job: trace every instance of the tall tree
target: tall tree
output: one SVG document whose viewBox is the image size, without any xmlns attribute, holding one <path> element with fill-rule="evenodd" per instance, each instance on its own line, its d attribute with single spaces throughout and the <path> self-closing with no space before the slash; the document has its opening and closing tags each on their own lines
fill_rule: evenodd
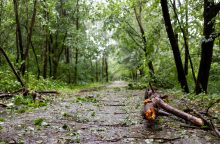
<svg viewBox="0 0 220 144">
<path fill-rule="evenodd" d="M 141 34 L 144 47 L 144 49 L 143 49 L 145 54 L 146 60 L 148 56 L 147 47 L 147 40 L 144 28 L 142 22 L 142 1 L 140 1 L 138 5 L 138 11 L 136 7 L 134 7 L 134 11 L 136 20 L 138 24 Z M 148 66 L 151 78 L 152 76 L 153 78 L 154 72 L 153 64 L 151 60 L 147 60 L 148 62 Z"/>
<path fill-rule="evenodd" d="M 77 83 L 78 79 L 78 63 L 79 53 L 79 49 L 77 45 L 75 48 L 75 66 L 74 79 L 75 77 L 74 82 Z M 80 27 L 80 21 L 79 23 L 80 19 L 79 14 L 80 16 L 79 9 L 79 0 L 77 0 L 76 7 L 76 27 L 77 33 L 79 31 Z M 79 40 L 78 39 L 77 37 L 77 44 Z"/>
<path fill-rule="evenodd" d="M 19 50 L 20 54 L 21 61 L 25 61 L 25 58 L 23 45 L 23 41 L 21 29 L 21 26 L 19 18 L 18 6 L 18 2 L 17 0 L 13 0 L 14 8 L 15 17 L 16 25 L 16 42 L 18 46 L 19 44 L 19 49 L 17 49 L 17 54 Z M 18 55 L 17 57 L 17 61 L 18 61 L 19 57 Z M 23 71 L 22 69 L 21 71 Z"/>
<path fill-rule="evenodd" d="M 183 66 L 179 49 L 178 43 L 173 30 L 171 22 L 170 17 L 168 6 L 168 4 L 167 0 L 163 0 L 159 1 L 161 2 L 162 11 L 164 20 L 167 33 L 172 49 L 175 61 L 177 71 L 178 75 L 178 79 L 181 85 L 181 86 L 184 90 L 184 91 L 188 93 L 189 91 L 189 90 L 186 77 L 185 75 Z"/>
<path fill-rule="evenodd" d="M 21 57 L 22 62 L 20 70 L 21 70 L 22 75 L 24 75 L 27 67 L 27 59 L 29 54 L 29 50 L 31 45 L 31 41 L 33 33 L 33 30 L 35 22 L 37 7 L 37 0 L 34 1 L 33 12 L 30 24 L 30 25 L 29 27 L 27 23 L 27 33 L 28 31 L 27 38 L 26 47 L 24 50 L 23 45 L 22 39 L 21 25 L 19 19 L 18 6 L 18 2 L 17 0 L 13 0 L 14 4 L 14 8 L 16 23 L 17 28 L 16 29 L 17 31 L 19 44 Z M 28 17 L 27 20 L 28 22 Z"/>
<path fill-rule="evenodd" d="M 43 54 L 43 77 L 46 78 L 47 78 L 47 72 L 48 62 L 49 46 L 49 39 L 48 32 L 49 34 L 48 30 L 48 26 L 46 25 L 44 26 L 45 32 L 45 42 Z M 49 16 L 48 8 L 47 3 L 47 2 L 48 1 L 44 0 L 44 14 L 45 20 L 48 24 L 49 18 L 48 18 Z"/>
<path fill-rule="evenodd" d="M 195 90 L 197 94 L 201 93 L 203 91 L 207 93 L 208 82 L 210 69 L 212 60 L 213 51 L 213 47 L 215 39 L 216 38 L 214 25 L 215 23 L 215 18 L 218 13 L 220 10 L 220 2 L 216 4 L 215 4 L 214 0 L 204 0 L 204 10 L 203 14 L 204 20 L 204 26 L 203 30 L 204 40 L 203 38 L 202 43 L 201 47 L 202 47 L 200 64 L 199 69 L 196 85 L 196 89 Z"/>
<path fill-rule="evenodd" d="M 196 85 L 196 78 L 194 69 L 192 60 L 190 55 L 189 48 L 189 41 L 188 36 L 189 38 L 188 25 L 188 0 L 186 0 L 186 11 L 185 13 L 186 17 L 185 28 L 183 25 L 181 21 L 180 21 L 177 13 L 177 9 L 174 2 L 176 1 L 174 0 L 173 4 L 171 1 L 172 5 L 176 19 L 182 33 L 183 38 L 184 42 L 185 50 L 185 56 L 184 69 L 185 75 L 188 75 L 188 63 L 190 60 L 190 64 L 192 72 L 193 78 Z M 178 42 L 178 39 L 177 40 Z"/>
</svg>

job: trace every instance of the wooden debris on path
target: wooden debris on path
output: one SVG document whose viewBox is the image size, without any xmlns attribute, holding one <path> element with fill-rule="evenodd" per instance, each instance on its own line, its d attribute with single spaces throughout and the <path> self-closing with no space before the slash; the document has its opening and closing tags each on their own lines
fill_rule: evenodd
<svg viewBox="0 0 220 144">
<path fill-rule="evenodd" d="M 201 115 L 200 113 L 195 110 L 192 110 L 196 116 L 190 114 L 173 107 L 163 101 L 163 99 L 167 98 L 167 96 L 161 96 L 161 94 L 157 93 L 152 89 L 150 90 L 146 90 L 145 94 L 144 107 L 144 114 L 143 112 L 144 118 L 150 123 L 148 124 L 153 124 L 153 123 L 156 119 L 156 117 L 160 115 L 160 111 L 163 110 L 164 110 L 168 117 L 170 113 L 171 114 L 190 122 L 194 125 L 200 127 L 208 126 L 211 129 L 215 132 L 218 137 L 220 137 L 220 133 L 211 120 L 208 120 Z"/>
</svg>

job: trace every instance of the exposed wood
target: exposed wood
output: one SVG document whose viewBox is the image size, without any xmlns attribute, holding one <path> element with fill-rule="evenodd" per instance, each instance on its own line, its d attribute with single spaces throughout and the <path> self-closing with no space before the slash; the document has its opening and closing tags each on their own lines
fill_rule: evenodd
<svg viewBox="0 0 220 144">
<path fill-rule="evenodd" d="M 161 99 L 161 95 L 156 92 L 151 91 L 153 90 L 148 90 L 147 94 L 145 94 L 145 98 L 146 97 L 149 99 L 145 99 L 144 105 L 144 109 L 145 117 L 150 123 L 156 118 L 152 119 L 151 120 L 152 115 L 152 111 L 149 112 L 148 111 L 151 109 L 153 109 L 157 110 L 155 114 L 157 115 L 155 117 L 158 115 L 158 111 L 161 109 L 166 111 L 167 112 L 185 120 L 190 122 L 196 126 L 200 126 L 198 127 L 205 126 L 209 126 L 209 128 L 213 130 L 218 137 L 220 137 L 220 133 L 217 127 L 214 125 L 212 120 L 207 119 L 201 114 L 195 110 L 193 109 L 188 109 L 190 108 L 186 109 L 189 110 L 195 113 L 198 117 L 194 116 L 190 114 L 175 108 L 171 106 L 166 103 Z M 219 102 L 219 98 L 216 102 L 216 103 Z M 166 116 L 170 116 L 169 114 Z M 148 115 L 147 116 L 147 111 L 148 113 Z M 148 116 L 149 114 L 151 116 Z"/>
<path fill-rule="evenodd" d="M 183 111 L 177 109 L 171 106 L 166 103 L 161 99 L 161 95 L 157 93 L 152 91 L 153 90 L 149 90 L 147 94 L 146 94 L 148 99 L 145 100 L 144 104 L 144 108 L 145 116 L 147 120 L 151 120 L 152 114 L 153 116 L 152 111 L 148 111 L 153 109 L 156 110 L 156 116 L 157 114 L 158 109 L 162 109 L 169 113 L 174 115 L 185 120 L 189 121 L 195 125 L 198 126 L 203 126 L 205 124 L 203 120 L 200 118 L 194 116 Z M 147 116 L 151 115 L 150 116 L 150 117 Z"/>
<path fill-rule="evenodd" d="M 203 126 L 205 124 L 203 120 L 200 118 L 198 118 L 194 116 L 184 112 L 173 107 L 169 105 L 162 100 L 158 97 L 156 97 L 152 100 L 154 104 L 168 112 L 175 115 L 176 116 L 188 121 L 189 121 L 194 124 L 198 126 Z"/>
</svg>

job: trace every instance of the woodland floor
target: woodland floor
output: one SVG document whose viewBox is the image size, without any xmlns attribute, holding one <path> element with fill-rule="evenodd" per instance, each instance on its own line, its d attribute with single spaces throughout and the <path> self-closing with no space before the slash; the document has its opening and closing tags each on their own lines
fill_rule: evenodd
<svg viewBox="0 0 220 144">
<path fill-rule="evenodd" d="M 130 90 L 126 89 L 127 84 L 126 82 L 116 81 L 109 85 L 100 88 L 84 90 L 80 92 L 66 93 L 57 96 L 53 96 L 54 100 L 47 106 L 42 107 L 23 113 L 17 113 L 7 110 L 1 109 L 1 117 L 5 117 L 5 122 L 0 123 L 2 130 L 0 130 L 0 141 L 7 143 L 46 144 L 53 144 L 84 143 L 89 144 L 120 143 L 132 143 L 136 144 L 141 143 L 152 143 L 197 144 L 220 143 L 220 140 L 213 136 L 210 131 L 204 131 L 199 129 L 185 128 L 180 127 L 180 125 L 185 123 L 174 117 L 160 117 L 159 120 L 158 128 L 154 130 L 147 128 L 145 122 L 140 114 L 143 106 L 143 102 L 144 90 Z M 44 121 L 39 125 L 34 124 L 34 120 L 41 118 Z M 175 105 L 179 105 L 177 102 Z"/>
</svg>

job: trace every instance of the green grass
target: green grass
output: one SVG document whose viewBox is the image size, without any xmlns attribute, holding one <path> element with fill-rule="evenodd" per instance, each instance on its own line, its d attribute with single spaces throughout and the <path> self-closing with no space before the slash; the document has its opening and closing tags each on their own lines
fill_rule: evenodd
<svg viewBox="0 0 220 144">
<path fill-rule="evenodd" d="M 0 122 L 5 122 L 5 119 L 1 117 L 0 118 Z"/>
<path fill-rule="evenodd" d="M 40 118 L 38 118 L 34 120 L 34 125 L 37 126 L 41 126 L 44 120 L 45 119 Z"/>
</svg>

